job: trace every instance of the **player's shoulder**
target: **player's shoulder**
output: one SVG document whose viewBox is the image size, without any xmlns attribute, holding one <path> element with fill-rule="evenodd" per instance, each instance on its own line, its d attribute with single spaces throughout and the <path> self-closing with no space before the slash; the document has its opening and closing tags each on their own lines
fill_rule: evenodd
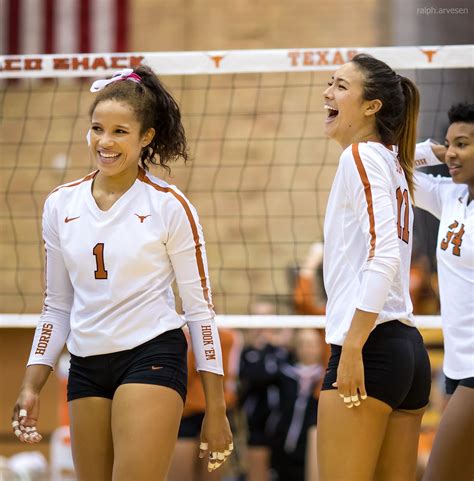
<svg viewBox="0 0 474 481">
<path fill-rule="evenodd" d="M 441 194 L 445 201 L 456 201 L 462 203 L 467 201 L 469 192 L 467 184 L 457 184 L 453 182 L 451 177 L 444 177 L 438 176 L 437 178 L 439 182 L 440 190 Z"/>
<path fill-rule="evenodd" d="M 386 146 L 380 143 L 374 142 L 361 142 L 359 143 L 353 143 L 346 148 L 341 155 L 340 162 L 345 168 L 355 168 L 358 170 L 362 168 L 366 170 L 386 170 L 390 163 L 393 163 L 397 157 L 396 148 L 391 146 Z"/>
<path fill-rule="evenodd" d="M 74 193 L 79 189 L 83 188 L 92 182 L 98 171 L 96 170 L 81 178 L 70 182 L 62 184 L 50 191 L 46 199 L 46 203 L 54 203 L 63 198 Z"/>
<path fill-rule="evenodd" d="M 148 172 L 141 169 L 138 176 L 138 180 L 142 183 L 144 189 L 151 193 L 157 199 L 161 202 L 170 203 L 176 205 L 188 204 L 189 202 L 185 195 L 174 185 L 168 183 L 162 179 Z"/>
</svg>

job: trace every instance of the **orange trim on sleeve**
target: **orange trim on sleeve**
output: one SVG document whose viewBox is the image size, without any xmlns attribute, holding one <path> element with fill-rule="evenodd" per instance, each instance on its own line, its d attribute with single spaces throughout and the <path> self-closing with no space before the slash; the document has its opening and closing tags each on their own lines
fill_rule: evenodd
<svg viewBox="0 0 474 481">
<path fill-rule="evenodd" d="M 189 206 L 185 199 L 172 189 L 168 187 L 163 187 L 151 181 L 146 175 L 145 171 L 140 168 L 138 175 L 138 179 L 143 182 L 161 192 L 166 193 L 170 193 L 180 202 L 186 213 L 192 232 L 195 245 L 196 257 L 197 265 L 204 297 L 208 304 L 209 309 L 212 309 L 212 305 L 210 301 L 209 290 L 207 284 L 201 247 L 202 247 L 196 223 Z"/>
<path fill-rule="evenodd" d="M 97 175 L 98 171 L 99 170 L 96 170 L 85 177 L 79 180 L 69 184 L 62 185 L 56 188 L 49 193 L 48 196 L 54 193 L 63 188 L 73 187 L 78 185 L 84 182 L 88 181 L 92 179 Z"/>
<path fill-rule="evenodd" d="M 364 187 L 364 191 L 366 199 L 367 205 L 367 211 L 369 218 L 369 232 L 371 237 L 370 242 L 369 260 L 373 258 L 375 253 L 376 240 L 375 225 L 375 220 L 373 208 L 373 203 L 370 182 L 363 164 L 359 153 L 358 144 L 352 144 L 352 152 L 358 172 Z"/>
</svg>

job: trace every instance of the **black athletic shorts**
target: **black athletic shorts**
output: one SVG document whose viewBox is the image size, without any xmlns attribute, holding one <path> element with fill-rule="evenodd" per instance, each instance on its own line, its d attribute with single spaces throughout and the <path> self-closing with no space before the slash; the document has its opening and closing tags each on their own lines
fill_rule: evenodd
<svg viewBox="0 0 474 481">
<path fill-rule="evenodd" d="M 185 403 L 187 388 L 187 342 L 182 329 L 175 329 L 164 333 L 153 339 L 132 349 L 106 354 L 83 357 L 71 355 L 67 392 L 68 401 L 86 397 L 101 397 L 113 399 L 115 392 L 120 385 L 130 383 L 151 384 L 169 387 L 177 391 Z"/>
<path fill-rule="evenodd" d="M 183 417 L 182 417 L 180 425 L 178 434 L 178 438 L 189 438 L 194 439 L 199 437 L 201 432 L 201 428 L 204 417 L 204 413 L 198 413 Z"/>
<path fill-rule="evenodd" d="M 467 378 L 458 380 L 452 379 L 446 376 L 445 377 L 445 384 L 446 394 L 451 395 L 453 394 L 458 386 L 462 386 L 474 389 L 474 377 Z"/>
<path fill-rule="evenodd" d="M 406 325 L 398 321 L 390 321 L 379 325 L 371 332 L 362 350 L 365 380 L 365 387 L 368 395 L 384 402 L 394 409 L 403 409 L 412 410 L 422 408 L 428 404 L 431 384 L 431 371 L 429 358 L 421 335 L 417 329 Z M 336 389 L 331 385 L 336 381 L 338 368 L 342 347 L 337 345 L 331 345 L 331 354 L 323 383 L 322 390 Z"/>
</svg>

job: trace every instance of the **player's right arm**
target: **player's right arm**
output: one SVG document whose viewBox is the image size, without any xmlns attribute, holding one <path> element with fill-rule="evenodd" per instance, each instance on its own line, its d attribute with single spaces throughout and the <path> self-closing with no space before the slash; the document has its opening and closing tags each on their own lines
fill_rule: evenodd
<svg viewBox="0 0 474 481">
<path fill-rule="evenodd" d="M 415 183 L 415 206 L 423 209 L 429 212 L 439 219 L 441 215 L 442 207 L 442 197 L 441 192 L 442 186 L 447 183 L 451 183 L 451 179 L 435 176 L 418 171 L 415 171 L 414 177 Z M 444 155 L 446 151 L 445 147 L 440 145 L 434 144 L 429 139 L 416 145 L 415 156 L 415 164 L 416 168 L 440 165 L 444 162 Z"/>
<path fill-rule="evenodd" d="M 70 329 L 69 320 L 73 297 L 73 290 L 61 251 L 57 226 L 57 217 L 55 213 L 53 199 L 49 197 L 45 205 L 43 216 L 43 235 L 45 250 L 45 298 L 42 313 L 35 334 L 29 359 L 18 398 L 13 410 L 12 423 L 12 429 L 20 441 L 30 443 L 35 443 L 40 441 L 42 437 L 36 430 L 36 425 L 39 413 L 39 394 L 54 367 L 67 339 Z"/>
</svg>

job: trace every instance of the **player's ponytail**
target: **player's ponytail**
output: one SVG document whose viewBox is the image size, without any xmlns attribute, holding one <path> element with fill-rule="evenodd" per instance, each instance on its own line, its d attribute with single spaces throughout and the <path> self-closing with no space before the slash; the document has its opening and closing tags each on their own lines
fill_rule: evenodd
<svg viewBox="0 0 474 481">
<path fill-rule="evenodd" d="M 142 166 L 148 171 L 149 164 L 160 165 L 169 172 L 169 163 L 182 158 L 186 161 L 188 157 L 185 133 L 182 123 L 180 109 L 173 97 L 152 70 L 147 66 L 140 66 L 130 73 L 119 73 L 119 77 L 104 82 L 99 86 L 97 95 L 89 111 L 90 117 L 100 102 L 113 99 L 129 104 L 141 125 L 141 135 L 151 128 L 155 129 L 155 135 L 149 145 L 142 149 L 140 156 Z"/>
<path fill-rule="evenodd" d="M 156 154 L 159 158 L 160 164 L 168 170 L 170 169 L 166 164 L 171 161 L 177 161 L 180 157 L 187 161 L 187 146 L 184 128 L 182 124 L 179 106 L 173 97 L 152 70 L 146 66 L 140 66 L 134 72 L 143 79 L 143 83 L 145 90 L 151 93 L 154 98 L 149 104 L 144 115 L 147 119 L 147 125 L 142 125 L 143 131 L 150 127 L 155 128 L 155 137 L 149 146 L 142 151 L 141 159 L 145 167 L 148 162 L 156 164 L 154 160 Z"/>
<path fill-rule="evenodd" d="M 414 158 L 416 138 L 416 125 L 419 108 L 419 91 L 413 82 L 407 78 L 396 74 L 387 64 L 367 54 L 358 54 L 351 61 L 357 65 L 364 75 L 364 99 L 369 100 L 379 99 L 383 105 L 375 115 L 377 132 L 385 145 L 394 144 L 398 146 L 398 155 L 400 164 L 404 171 L 410 193 L 413 199 L 414 189 L 413 173 L 414 169 Z"/>
<path fill-rule="evenodd" d="M 401 76 L 400 80 L 404 96 L 404 118 L 401 124 L 398 136 L 398 153 L 399 161 L 405 173 L 406 178 L 410 194 L 413 200 L 414 190 L 414 160 L 416 141 L 416 128 L 419 109 L 420 99 L 418 90 L 414 83 L 409 79 Z"/>
</svg>

